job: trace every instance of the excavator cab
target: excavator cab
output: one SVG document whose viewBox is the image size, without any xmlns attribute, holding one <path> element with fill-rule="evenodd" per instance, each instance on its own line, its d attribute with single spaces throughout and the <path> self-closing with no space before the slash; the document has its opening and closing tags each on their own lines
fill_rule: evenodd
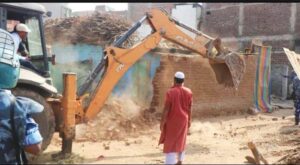
<svg viewBox="0 0 300 165">
<path fill-rule="evenodd" d="M 29 53 L 31 62 L 40 70 L 49 72 L 49 60 L 53 59 L 47 55 L 47 51 L 44 37 L 43 24 L 43 18 L 45 15 L 46 11 L 43 6 L 37 4 L 25 3 L 0 3 L 0 28 L 5 30 L 9 32 L 13 32 L 15 27 L 19 23 L 23 23 L 27 25 L 32 32 L 28 33 L 27 41 L 25 41 L 25 46 Z M 27 74 L 33 75 L 38 77 L 38 79 L 42 79 L 42 77 L 32 70 L 23 66 L 20 77 L 20 83 L 31 84 L 35 84 L 33 78 L 28 79 Z M 45 90 L 50 93 L 56 93 L 57 91 L 50 87 L 46 87 Z M 50 85 L 52 84 L 52 78 L 45 78 L 45 82 Z"/>
<path fill-rule="evenodd" d="M 31 31 L 28 35 L 25 44 L 28 51 L 30 55 L 30 61 L 40 70 L 49 72 L 49 61 L 53 60 L 53 58 L 48 56 L 45 41 L 43 26 L 43 17 L 45 17 L 47 13 L 44 7 L 41 5 L 33 3 L 0 3 L 0 28 L 8 32 L 12 32 L 16 24 L 23 23 L 27 25 Z M 39 125 L 43 141 L 42 150 L 46 149 L 50 142 L 55 129 L 55 121 L 53 109 L 47 100 L 50 98 L 55 98 L 57 95 L 57 89 L 52 85 L 52 81 L 51 77 L 44 77 L 40 75 L 34 71 L 28 68 L 21 66 L 20 70 L 20 74 L 17 85 L 12 91 L 16 96 L 22 96 L 30 98 L 38 102 L 44 106 L 44 111 L 40 114 L 35 115 L 33 117 Z M 0 50 L 6 48 L 0 46 Z"/>
</svg>

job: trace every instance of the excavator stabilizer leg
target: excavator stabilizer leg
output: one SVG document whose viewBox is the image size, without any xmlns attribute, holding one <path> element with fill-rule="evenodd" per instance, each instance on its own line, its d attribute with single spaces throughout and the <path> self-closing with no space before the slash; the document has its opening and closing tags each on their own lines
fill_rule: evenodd
<svg viewBox="0 0 300 165">
<path fill-rule="evenodd" d="M 75 119 L 75 114 L 77 106 L 77 100 L 76 91 L 77 93 L 76 74 L 74 73 L 64 73 L 63 78 L 64 83 L 64 87 L 63 96 L 61 100 L 62 104 L 62 108 L 63 120 L 62 124 L 60 127 L 60 136 L 62 139 L 62 151 L 59 153 L 52 156 L 54 157 L 64 157 L 72 152 L 72 144 L 73 140 L 75 137 L 75 126 L 76 122 Z"/>
</svg>

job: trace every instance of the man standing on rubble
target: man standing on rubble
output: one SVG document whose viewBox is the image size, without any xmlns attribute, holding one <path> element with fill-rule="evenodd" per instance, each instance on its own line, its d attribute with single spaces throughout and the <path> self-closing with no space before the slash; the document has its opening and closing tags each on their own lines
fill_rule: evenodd
<svg viewBox="0 0 300 165">
<path fill-rule="evenodd" d="M 181 164 L 184 158 L 186 141 L 187 134 L 189 129 L 191 125 L 191 115 L 192 97 L 192 93 L 190 89 L 183 86 L 185 76 L 183 72 L 176 72 L 174 79 L 174 85 L 167 91 L 165 99 L 165 103 L 161 121 L 160 126 L 161 134 L 159 144 L 164 144 L 163 151 L 166 155 L 165 164 Z"/>
</svg>

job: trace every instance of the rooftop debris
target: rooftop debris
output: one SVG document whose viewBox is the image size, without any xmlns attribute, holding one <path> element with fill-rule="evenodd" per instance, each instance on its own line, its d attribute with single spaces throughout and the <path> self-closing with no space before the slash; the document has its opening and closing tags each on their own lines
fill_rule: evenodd
<svg viewBox="0 0 300 165">
<path fill-rule="evenodd" d="M 45 25 L 45 34 L 47 43 L 52 44 L 58 41 L 67 43 L 76 44 L 81 43 L 97 45 L 104 46 L 112 44 L 115 40 L 129 29 L 130 29 L 131 25 L 128 21 L 114 15 L 103 13 L 96 12 L 90 16 L 81 16 L 65 18 L 51 19 L 46 20 Z M 136 36 L 134 33 L 123 45 L 123 47 L 129 47 L 133 45 L 136 38 Z"/>
</svg>

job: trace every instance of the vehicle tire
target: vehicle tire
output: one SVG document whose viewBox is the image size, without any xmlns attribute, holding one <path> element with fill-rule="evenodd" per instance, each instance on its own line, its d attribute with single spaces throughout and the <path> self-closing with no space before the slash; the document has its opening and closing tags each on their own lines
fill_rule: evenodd
<svg viewBox="0 0 300 165">
<path fill-rule="evenodd" d="M 43 151 L 47 148 L 50 143 L 55 130 L 55 119 L 54 114 L 52 108 L 47 102 L 45 98 L 36 91 L 24 88 L 18 87 L 12 91 L 15 96 L 21 96 L 29 98 L 34 100 L 44 106 L 44 108 L 43 112 L 37 114 L 33 114 L 32 116 L 34 120 L 38 123 L 39 127 L 39 130 L 43 138 L 42 147 L 42 151 Z"/>
</svg>

